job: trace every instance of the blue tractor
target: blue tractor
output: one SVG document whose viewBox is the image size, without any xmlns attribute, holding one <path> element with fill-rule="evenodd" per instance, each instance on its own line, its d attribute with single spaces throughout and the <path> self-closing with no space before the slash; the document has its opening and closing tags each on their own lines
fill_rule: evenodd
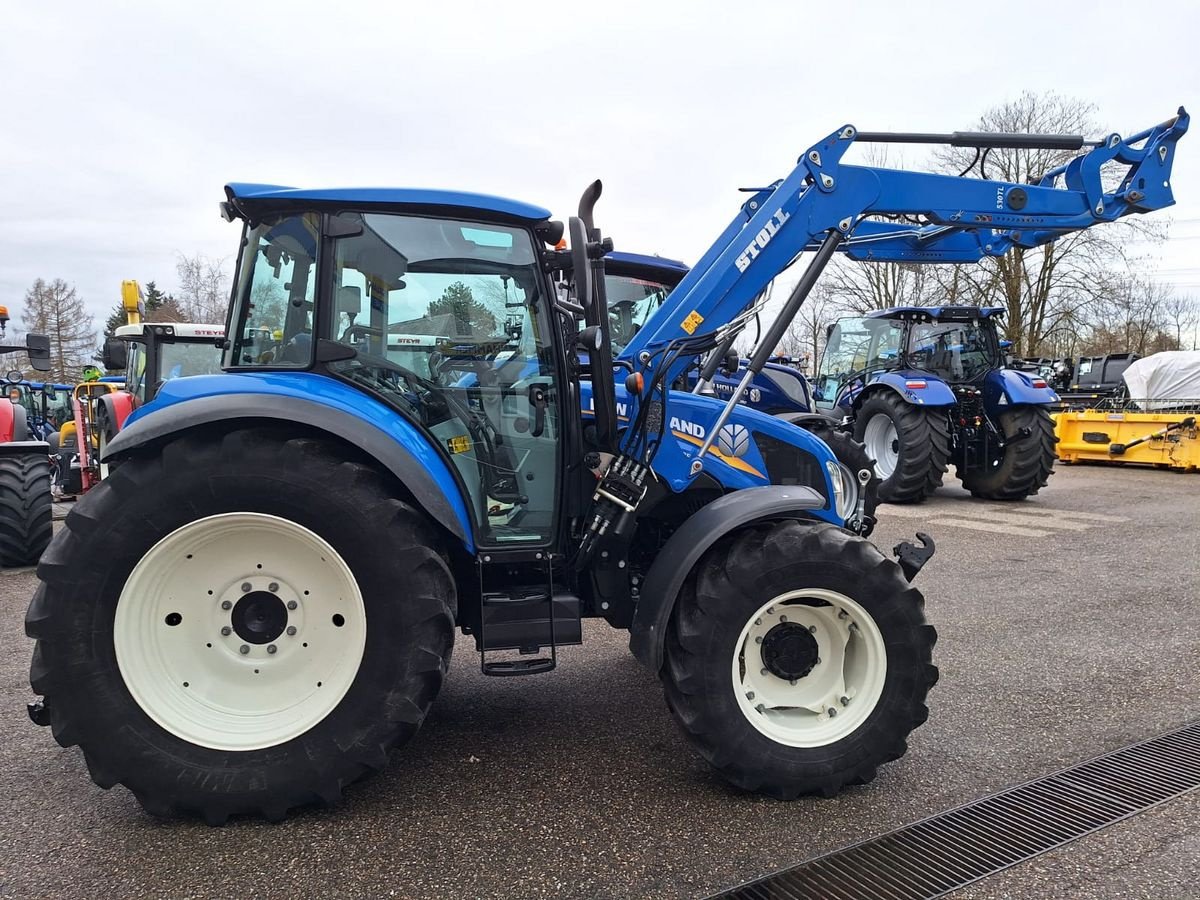
<svg viewBox="0 0 1200 900">
<path fill-rule="evenodd" d="M 109 445 L 104 459 L 122 464 L 75 505 L 42 559 L 25 629 L 35 641 L 30 715 L 65 745 L 79 745 L 99 786 L 126 785 L 152 814 L 197 814 L 216 824 L 237 813 L 280 819 L 297 806 L 338 801 L 345 786 L 386 764 L 389 752 L 415 734 L 444 680 L 457 630 L 472 639 L 485 675 L 514 676 L 551 672 L 560 646 L 580 642 L 584 617 L 629 630 L 632 654 L 663 682 L 668 707 L 695 750 L 735 785 L 785 799 L 871 781 L 879 765 L 904 755 L 908 734 L 926 719 L 935 635 L 912 580 L 933 551 L 928 539 L 896 547 L 894 561 L 863 537 L 862 484 L 871 472 L 848 472 L 818 436 L 739 403 L 834 252 L 856 253 L 860 231 L 877 257 L 978 258 L 1106 221 L 1091 210 L 1099 175 L 1078 185 L 1027 186 L 842 165 L 841 156 L 863 135 L 844 125 L 807 150 L 788 178 L 752 194 L 700 261 L 615 355 L 604 272 L 611 246 L 592 221 L 600 183 L 590 186 L 566 228 L 541 207 L 485 195 L 416 189 L 300 189 L 232 183 L 221 209 L 243 228 L 221 373 L 169 380 Z M 753 318 L 772 279 L 806 249 L 813 261 L 764 333 L 729 399 L 672 389 L 697 357 L 722 347 Z M 1103 194 L 1109 218 L 1170 204 L 1159 147 L 1171 154 L 1188 118 L 1083 156 L 1119 151 L 1145 193 Z M 882 238 L 869 215 L 923 213 L 941 234 L 902 224 Z M 1019 230 L 992 209 L 993 197 L 1018 190 L 1028 195 Z M 1028 136 L 973 136 L 998 147 Z"/>
<path fill-rule="evenodd" d="M 843 318 L 831 327 L 818 374 L 816 395 L 818 408 L 845 423 L 873 459 L 882 482 L 878 491 L 883 500 L 897 503 L 921 501 L 939 487 L 950 462 L 964 486 L 976 496 L 996 500 L 1021 500 L 1047 484 L 1055 458 L 1055 435 L 1050 410 L 1059 398 L 1039 374 L 1007 368 L 995 324 L 1003 309 L 968 306 L 937 307 L 900 307 L 876 311 L 864 317 Z"/>
</svg>

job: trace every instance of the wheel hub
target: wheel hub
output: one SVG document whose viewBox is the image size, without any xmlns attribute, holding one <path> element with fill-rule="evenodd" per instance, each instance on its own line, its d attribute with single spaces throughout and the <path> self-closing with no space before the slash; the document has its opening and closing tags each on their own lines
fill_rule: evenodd
<svg viewBox="0 0 1200 900">
<path fill-rule="evenodd" d="M 231 625 L 237 636 L 248 643 L 259 645 L 272 643 L 283 634 L 288 624 L 288 613 L 285 603 L 274 593 L 259 590 L 244 594 L 234 605 L 231 616 Z"/>
<path fill-rule="evenodd" d="M 761 646 L 762 664 L 770 673 L 782 679 L 793 681 L 807 676 L 819 661 L 819 649 L 817 641 L 806 627 L 797 623 L 785 622 L 774 626 L 763 639 Z"/>
</svg>

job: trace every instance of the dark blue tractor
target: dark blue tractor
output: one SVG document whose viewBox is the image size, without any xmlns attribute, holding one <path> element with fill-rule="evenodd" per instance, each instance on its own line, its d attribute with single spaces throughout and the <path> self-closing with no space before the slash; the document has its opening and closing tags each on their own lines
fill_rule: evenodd
<svg viewBox="0 0 1200 900">
<path fill-rule="evenodd" d="M 1002 308 L 945 306 L 941 307 L 901 307 L 873 312 L 866 317 L 844 318 L 832 326 L 817 378 L 816 399 L 818 409 L 844 422 L 874 460 L 882 482 L 879 493 L 886 502 L 918 502 L 933 493 L 952 462 L 964 486 L 976 496 L 996 500 L 1020 500 L 1038 492 L 1053 471 L 1055 436 L 1050 410 L 1059 397 L 1040 374 L 1006 368 L 996 325 Z"/>
</svg>

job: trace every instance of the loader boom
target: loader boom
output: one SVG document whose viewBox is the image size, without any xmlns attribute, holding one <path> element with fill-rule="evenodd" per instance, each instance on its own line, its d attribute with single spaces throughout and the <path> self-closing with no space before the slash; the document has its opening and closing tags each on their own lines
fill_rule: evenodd
<svg viewBox="0 0 1200 900">
<path fill-rule="evenodd" d="M 1090 143 L 1071 135 L 994 135 L 967 133 L 932 135 L 861 133 L 847 124 L 807 150 L 787 178 L 754 193 L 725 230 L 654 315 L 622 351 L 619 358 L 643 369 L 648 385 L 656 367 L 672 357 L 663 351 L 675 342 L 728 326 L 804 251 L 827 247 L 814 264 L 822 265 L 834 249 L 858 260 L 918 263 L 964 263 L 1002 255 L 1013 247 L 1034 248 L 1074 231 L 1174 204 L 1170 181 L 1176 141 L 1187 131 L 1189 118 L 1182 106 L 1175 117 L 1124 140 L 1117 133 Z M 856 140 L 939 143 L 971 147 L 1014 147 L 1047 146 L 1060 149 L 1092 147 L 1032 185 L 867 166 L 843 165 L 841 159 Z M 1100 169 L 1108 162 L 1125 168 L 1116 188 L 1105 191 Z M 689 359 L 677 354 L 659 379 L 668 384 L 686 368 Z M 879 216 L 923 217 L 921 224 L 878 220 Z"/>
</svg>

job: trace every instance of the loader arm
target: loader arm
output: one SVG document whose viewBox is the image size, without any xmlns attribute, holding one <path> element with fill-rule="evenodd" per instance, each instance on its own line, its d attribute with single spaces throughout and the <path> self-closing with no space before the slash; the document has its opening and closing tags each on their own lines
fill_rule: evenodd
<svg viewBox="0 0 1200 900">
<path fill-rule="evenodd" d="M 804 251 L 826 247 L 813 263 L 819 268 L 835 250 L 858 260 L 921 263 L 961 263 L 1001 256 L 1013 247 L 1037 247 L 1065 234 L 1128 215 L 1160 209 L 1174 204 L 1170 181 L 1176 141 L 1187 131 L 1189 117 L 1181 106 L 1176 117 L 1126 139 L 1114 134 L 1090 144 L 1078 136 L 982 134 L 926 135 L 861 133 L 847 124 L 807 150 L 787 178 L 755 192 L 707 252 L 618 356 L 644 372 L 644 383 L 670 384 L 689 365 L 689 356 L 667 352 L 681 342 L 695 346 L 699 338 L 727 327 Z M 842 156 L 857 141 L 904 141 L 975 147 L 1047 147 L 1083 151 L 1069 163 L 1049 173 L 1036 185 L 864 166 L 842 165 Z M 1110 163 L 1125 169 L 1116 189 L 1105 192 L 1100 168 Z M 922 217 L 920 224 L 869 219 L 876 216 Z M 777 323 L 784 329 L 803 300 L 801 295 L 787 316 L 787 307 Z M 758 350 L 771 351 L 764 338 Z"/>
</svg>

